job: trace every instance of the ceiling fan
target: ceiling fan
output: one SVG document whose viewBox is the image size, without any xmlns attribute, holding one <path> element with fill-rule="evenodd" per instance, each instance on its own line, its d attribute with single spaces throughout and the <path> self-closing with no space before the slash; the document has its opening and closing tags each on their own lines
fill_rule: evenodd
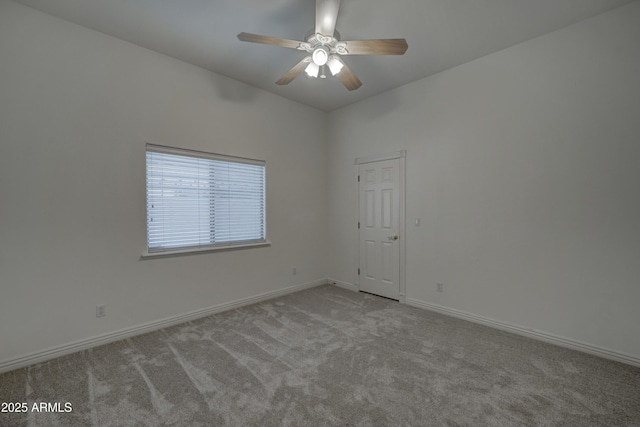
<svg viewBox="0 0 640 427">
<path fill-rule="evenodd" d="M 279 79 L 275 84 L 282 85 L 287 85 L 304 71 L 311 77 L 316 77 L 326 78 L 325 67 L 328 67 L 333 76 L 337 76 L 347 89 L 351 91 L 359 88 L 363 84 L 339 56 L 346 55 L 403 55 L 408 47 L 406 39 L 381 39 L 371 40 L 341 41 L 339 32 L 335 28 L 341 0 L 316 0 L 316 6 L 315 29 L 310 31 L 305 41 L 299 41 L 259 35 L 242 32 L 237 36 L 240 41 L 265 44 L 301 50 L 311 54 L 304 58 Z"/>
</svg>

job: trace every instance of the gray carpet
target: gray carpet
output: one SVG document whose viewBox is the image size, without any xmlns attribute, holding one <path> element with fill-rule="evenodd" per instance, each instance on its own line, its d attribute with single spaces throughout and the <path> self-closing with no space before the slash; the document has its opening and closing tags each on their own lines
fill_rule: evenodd
<svg viewBox="0 0 640 427">
<path fill-rule="evenodd" d="M 599 426 L 640 425 L 640 369 L 576 352 L 438 314 L 401 305 L 390 300 L 328 286 L 323 286 L 180 325 L 0 375 L 0 402 L 47 402 L 72 403 L 72 413 L 30 412 L 23 414 L 0 413 L 0 424 L 4 426 L 218 426 L 312 426 L 316 425 L 365 426 L 513 426 L 524 425 L 557 426 Z"/>
</svg>

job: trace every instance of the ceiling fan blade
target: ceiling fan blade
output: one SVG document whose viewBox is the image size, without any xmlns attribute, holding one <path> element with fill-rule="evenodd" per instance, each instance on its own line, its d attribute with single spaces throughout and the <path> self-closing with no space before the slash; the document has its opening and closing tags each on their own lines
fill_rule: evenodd
<svg viewBox="0 0 640 427">
<path fill-rule="evenodd" d="M 275 84 L 282 85 L 287 85 L 303 72 L 311 61 L 311 57 L 307 56 L 300 61 L 279 79 Z"/>
<path fill-rule="evenodd" d="M 315 32 L 327 36 L 332 37 L 334 34 L 338 14 L 340 6 L 340 0 L 316 0 L 316 17 Z"/>
<path fill-rule="evenodd" d="M 367 40 L 347 41 L 341 42 L 346 44 L 346 55 L 403 55 L 409 47 L 405 39 L 379 39 L 377 40 Z"/>
<path fill-rule="evenodd" d="M 259 35 L 248 33 L 242 32 L 237 35 L 238 39 L 246 42 L 266 44 L 288 48 L 298 49 L 303 42 L 292 40 L 279 38 Z"/>
<path fill-rule="evenodd" d="M 341 61 L 343 64 L 343 66 L 339 73 L 336 74 L 336 76 L 344 85 L 349 91 L 355 90 L 362 86 L 362 83 L 349 67 Z"/>
</svg>

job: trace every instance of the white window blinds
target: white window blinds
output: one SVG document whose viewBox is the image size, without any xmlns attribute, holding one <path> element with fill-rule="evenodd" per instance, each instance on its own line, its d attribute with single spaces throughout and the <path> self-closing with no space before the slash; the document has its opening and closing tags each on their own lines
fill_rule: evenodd
<svg viewBox="0 0 640 427">
<path fill-rule="evenodd" d="M 146 151 L 147 235 L 149 253 L 175 250 L 200 249 L 210 247 L 266 242 L 265 201 L 265 162 L 159 146 L 147 144 Z"/>
</svg>

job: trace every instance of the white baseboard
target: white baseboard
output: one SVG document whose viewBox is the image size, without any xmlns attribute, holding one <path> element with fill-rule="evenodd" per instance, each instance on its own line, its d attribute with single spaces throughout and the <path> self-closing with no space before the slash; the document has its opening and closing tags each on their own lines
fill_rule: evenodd
<svg viewBox="0 0 640 427">
<path fill-rule="evenodd" d="M 458 310 L 426 302 L 417 299 L 406 297 L 406 303 L 407 305 L 432 311 L 502 330 L 560 346 L 616 361 L 640 367 L 640 358 L 635 356 L 574 340 L 535 330 L 499 321 Z"/>
<path fill-rule="evenodd" d="M 340 281 L 334 279 L 328 278 L 327 280 L 328 284 L 329 284 L 348 290 L 356 292 L 360 291 L 359 290 L 357 285 L 351 283 Z"/>
<path fill-rule="evenodd" d="M 113 332 L 69 343 L 0 362 L 0 373 L 17 369 L 101 345 L 117 341 L 200 318 L 260 302 L 329 283 L 326 278 L 269 292 L 193 311 L 183 314 L 147 323 Z"/>
</svg>

